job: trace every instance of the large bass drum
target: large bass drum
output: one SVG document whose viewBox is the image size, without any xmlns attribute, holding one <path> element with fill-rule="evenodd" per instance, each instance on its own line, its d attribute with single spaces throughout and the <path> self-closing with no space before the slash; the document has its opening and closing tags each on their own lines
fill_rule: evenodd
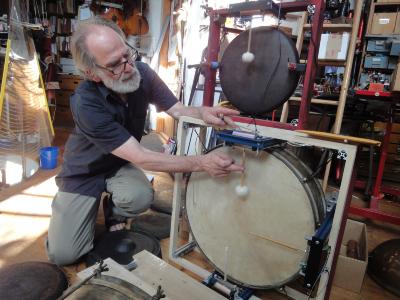
<svg viewBox="0 0 400 300">
<path fill-rule="evenodd" d="M 212 178 L 206 173 L 192 173 L 188 183 L 186 194 L 186 210 L 191 232 L 199 248 L 215 268 L 233 282 L 251 288 L 265 289 L 278 287 L 291 281 L 299 275 L 301 265 L 307 259 L 307 242 L 305 238 L 313 235 L 316 229 L 325 217 L 326 205 L 320 184 L 309 168 L 290 152 L 281 147 L 266 151 L 256 152 L 246 148 L 245 161 L 246 168 L 244 184 L 249 187 L 249 194 L 243 199 L 235 193 L 235 187 L 241 183 L 241 173 L 233 173 L 223 178 Z M 222 151 L 233 157 L 237 163 L 241 161 L 243 148 L 224 146 L 212 151 Z"/>
</svg>

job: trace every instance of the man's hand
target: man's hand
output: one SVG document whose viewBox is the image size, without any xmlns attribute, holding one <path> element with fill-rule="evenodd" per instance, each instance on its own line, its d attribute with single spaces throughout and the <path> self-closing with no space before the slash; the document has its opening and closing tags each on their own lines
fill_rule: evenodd
<svg viewBox="0 0 400 300">
<path fill-rule="evenodd" d="M 188 107 L 179 102 L 176 103 L 176 104 L 166 111 L 169 115 L 176 119 L 182 116 L 187 116 L 202 119 L 206 124 L 222 128 L 235 128 L 237 127 L 230 117 L 238 115 L 241 113 L 239 111 L 223 107 Z"/>
<path fill-rule="evenodd" d="M 231 172 L 235 171 L 242 172 L 245 168 L 241 165 L 235 164 L 234 160 L 231 157 L 224 153 L 216 151 L 210 153 L 202 156 L 201 165 L 202 169 L 213 177 L 220 177 L 227 176 Z"/>
<path fill-rule="evenodd" d="M 233 121 L 232 122 L 231 116 L 235 116 L 240 114 L 240 112 L 239 111 L 223 107 L 200 107 L 200 114 L 202 119 L 206 124 L 220 127 L 225 128 L 229 127 L 231 128 L 235 128 L 237 127 Z"/>
</svg>

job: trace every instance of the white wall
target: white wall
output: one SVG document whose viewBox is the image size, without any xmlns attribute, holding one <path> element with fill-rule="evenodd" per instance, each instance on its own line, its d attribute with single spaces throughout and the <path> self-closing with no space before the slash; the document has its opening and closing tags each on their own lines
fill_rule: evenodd
<svg viewBox="0 0 400 300">
<path fill-rule="evenodd" d="M 159 40 L 163 24 L 162 25 L 163 19 L 163 0 L 149 0 L 148 2 L 149 6 L 147 10 L 146 18 L 148 22 L 149 26 L 149 33 L 140 37 L 140 49 L 147 54 L 148 57 L 152 57 L 157 46 L 158 40 Z M 132 37 L 128 37 L 128 40 L 132 39 L 133 40 L 136 38 Z M 135 43 L 131 42 L 133 44 Z"/>
</svg>

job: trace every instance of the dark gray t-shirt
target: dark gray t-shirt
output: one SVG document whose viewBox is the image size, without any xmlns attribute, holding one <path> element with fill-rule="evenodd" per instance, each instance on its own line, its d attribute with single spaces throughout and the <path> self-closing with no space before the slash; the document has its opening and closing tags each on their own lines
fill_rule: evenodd
<svg viewBox="0 0 400 300">
<path fill-rule="evenodd" d="M 142 79 L 139 89 L 132 93 L 127 94 L 127 102 L 122 101 L 117 95 L 102 84 L 91 81 L 85 81 L 80 84 L 70 99 L 70 106 L 75 123 L 75 127 L 66 144 L 64 154 L 64 162 L 60 174 L 55 178 L 60 191 L 82 194 L 97 197 L 105 190 L 105 178 L 113 175 L 120 167 L 128 162 L 109 153 L 122 145 L 132 136 L 139 141 L 142 136 L 149 103 L 154 104 L 160 112 L 167 110 L 177 103 L 177 99 L 159 77 L 147 64 L 140 62 L 135 63 L 141 75 Z"/>
</svg>

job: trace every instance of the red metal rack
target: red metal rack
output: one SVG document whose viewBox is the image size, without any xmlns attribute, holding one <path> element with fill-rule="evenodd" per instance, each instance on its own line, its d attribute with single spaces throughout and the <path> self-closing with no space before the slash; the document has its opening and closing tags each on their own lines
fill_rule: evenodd
<svg viewBox="0 0 400 300">
<path fill-rule="evenodd" d="M 394 224 L 400 225 L 400 216 L 393 215 L 379 210 L 379 201 L 383 199 L 385 193 L 397 196 L 400 196 L 400 188 L 384 185 L 382 182 L 385 165 L 388 153 L 388 149 L 390 142 L 390 137 L 392 129 L 393 119 L 393 107 L 400 99 L 399 95 L 388 92 L 378 92 L 362 90 L 356 91 L 356 95 L 377 100 L 389 102 L 392 106 L 389 113 L 383 140 L 381 147 L 377 173 L 370 201 L 368 208 L 363 208 L 351 206 L 349 210 L 349 213 Z M 361 180 L 356 180 L 355 185 L 356 188 L 365 188 L 366 183 Z"/>
</svg>

